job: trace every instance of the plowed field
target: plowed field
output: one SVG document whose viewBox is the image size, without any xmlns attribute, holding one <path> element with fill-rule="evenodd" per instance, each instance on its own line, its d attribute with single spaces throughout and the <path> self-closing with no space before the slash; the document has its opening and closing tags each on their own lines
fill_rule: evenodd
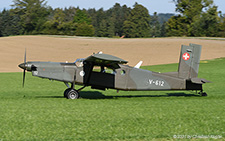
<svg viewBox="0 0 225 141">
<path fill-rule="evenodd" d="M 104 53 L 113 55 L 123 59 L 129 61 L 129 65 L 134 66 L 141 60 L 144 62 L 143 65 L 153 65 L 160 64 L 177 63 L 179 60 L 180 48 L 182 44 L 187 45 L 191 43 L 199 44 L 203 46 L 201 60 L 213 59 L 216 58 L 225 57 L 225 40 L 218 40 L 186 38 L 169 38 L 135 39 L 119 39 L 97 38 L 68 37 L 46 36 L 16 36 L 14 37 L 6 37 L 0 38 L 0 72 L 18 72 L 22 71 L 18 68 L 18 64 L 23 62 L 25 49 L 26 47 L 27 53 L 27 61 L 37 61 L 74 62 L 78 58 L 85 58 L 92 54 L 101 51 Z"/>
</svg>

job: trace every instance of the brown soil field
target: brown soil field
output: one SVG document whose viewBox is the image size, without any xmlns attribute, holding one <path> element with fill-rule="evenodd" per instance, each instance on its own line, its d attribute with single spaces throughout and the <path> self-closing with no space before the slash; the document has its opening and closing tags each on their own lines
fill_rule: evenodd
<svg viewBox="0 0 225 141">
<path fill-rule="evenodd" d="M 180 49 L 182 44 L 187 45 L 191 43 L 199 44 L 203 46 L 202 51 L 201 60 L 207 60 L 216 58 L 225 57 L 225 40 L 214 40 L 186 38 L 165 38 L 131 39 L 120 39 L 98 38 L 67 37 L 47 36 L 17 36 L 13 37 L 4 37 L 0 38 L 0 72 L 21 72 L 21 69 L 18 68 L 18 64 L 23 63 L 24 58 L 25 47 L 27 51 L 27 61 L 39 61 L 70 62 L 74 62 L 78 58 L 85 58 L 94 53 L 101 51 L 106 54 L 110 54 L 118 57 L 128 61 L 130 66 L 134 66 L 141 60 L 144 62 L 143 65 L 154 65 L 159 64 L 178 63 L 179 59 Z"/>
</svg>

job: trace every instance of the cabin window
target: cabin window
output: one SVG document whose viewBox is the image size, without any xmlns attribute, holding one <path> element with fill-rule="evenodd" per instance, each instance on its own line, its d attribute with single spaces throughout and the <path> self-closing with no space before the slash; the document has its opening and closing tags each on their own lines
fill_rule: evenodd
<svg viewBox="0 0 225 141">
<path fill-rule="evenodd" d="M 106 68 L 105 71 L 105 73 L 114 74 L 115 76 L 116 72 L 116 71 L 112 69 L 108 68 Z"/>
<path fill-rule="evenodd" d="M 114 74 L 115 76 L 116 72 L 116 71 L 112 69 L 102 66 L 94 66 L 93 68 L 93 72 L 98 72 L 103 73 Z"/>
<path fill-rule="evenodd" d="M 100 72 L 100 70 L 101 70 L 99 66 L 94 66 L 92 71 L 95 72 Z"/>
</svg>

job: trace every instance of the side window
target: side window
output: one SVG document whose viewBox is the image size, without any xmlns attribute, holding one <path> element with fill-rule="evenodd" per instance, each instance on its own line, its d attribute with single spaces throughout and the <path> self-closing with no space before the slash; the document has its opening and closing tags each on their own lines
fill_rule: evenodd
<svg viewBox="0 0 225 141">
<path fill-rule="evenodd" d="M 110 68 L 106 68 L 105 71 L 105 73 L 114 74 L 115 76 L 116 72 L 116 71 Z"/>
<path fill-rule="evenodd" d="M 116 72 L 116 71 L 110 68 L 109 68 L 102 66 L 94 66 L 93 68 L 93 72 L 98 72 L 103 73 L 114 74 L 115 76 Z"/>
<path fill-rule="evenodd" d="M 99 66 L 94 66 L 92 71 L 95 72 L 101 72 L 101 67 Z"/>
</svg>

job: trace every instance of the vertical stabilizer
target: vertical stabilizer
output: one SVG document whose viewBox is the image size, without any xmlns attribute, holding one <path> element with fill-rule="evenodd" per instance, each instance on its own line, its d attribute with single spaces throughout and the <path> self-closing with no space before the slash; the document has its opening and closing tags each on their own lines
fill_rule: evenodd
<svg viewBox="0 0 225 141">
<path fill-rule="evenodd" d="M 178 72 L 178 77 L 188 79 L 194 78 L 198 77 L 198 72 L 199 68 L 200 58 L 202 46 L 200 45 L 195 44 L 191 44 L 188 46 L 182 45 L 180 57 Z"/>
</svg>

